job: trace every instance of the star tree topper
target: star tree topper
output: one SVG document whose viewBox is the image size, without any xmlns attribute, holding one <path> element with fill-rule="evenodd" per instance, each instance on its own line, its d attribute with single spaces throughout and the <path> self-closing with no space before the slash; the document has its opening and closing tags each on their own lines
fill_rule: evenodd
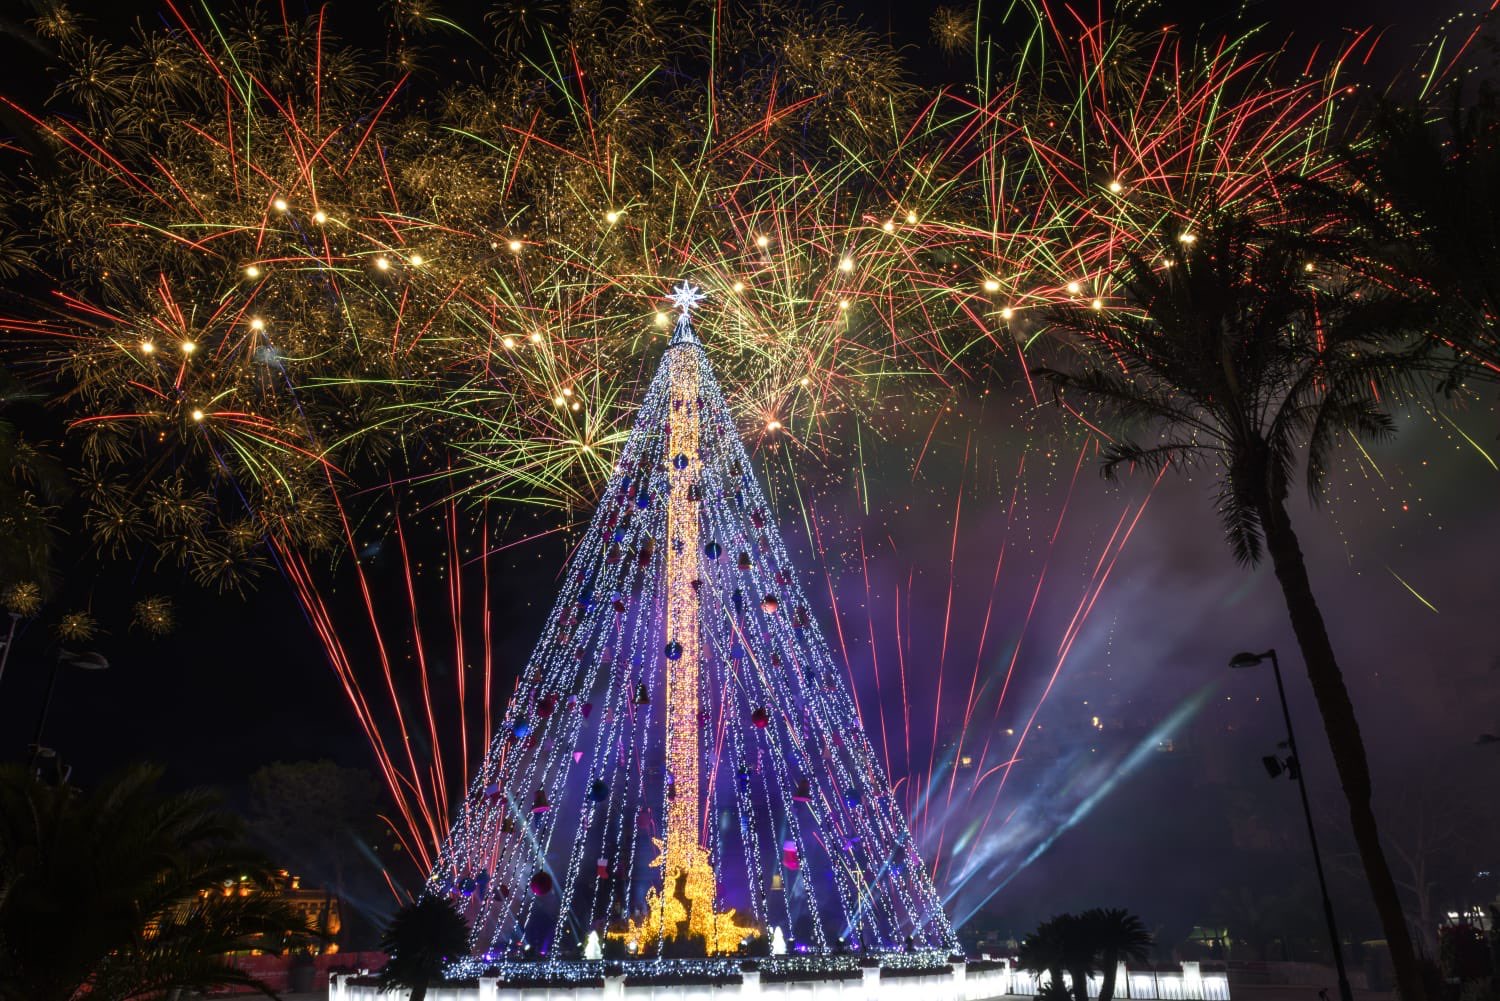
<svg viewBox="0 0 1500 1001">
<path fill-rule="evenodd" d="M 683 281 L 672 293 L 669 298 L 678 308 L 683 318 L 689 316 L 691 310 L 699 304 L 707 295 L 698 287 Z"/>
</svg>

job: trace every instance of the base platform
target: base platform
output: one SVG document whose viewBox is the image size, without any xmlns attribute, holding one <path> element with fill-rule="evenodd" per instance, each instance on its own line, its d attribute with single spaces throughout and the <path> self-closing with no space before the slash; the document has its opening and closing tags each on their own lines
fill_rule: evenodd
<svg viewBox="0 0 1500 1001">
<path fill-rule="evenodd" d="M 906 953 L 877 957 L 780 957 L 756 960 L 635 960 L 617 964 L 600 961 L 565 961 L 498 964 L 471 979 L 453 981 L 428 989 L 427 1001 L 664 1001 L 668 999 L 788 1001 L 979 1001 L 1012 997 L 1035 998 L 1045 978 L 1014 968 L 1009 960 L 942 961 Z M 1230 1001 L 1227 978 L 1222 972 L 1201 972 L 1197 962 L 1181 963 L 1181 971 L 1121 971 L 1117 978 L 1116 1001 Z M 383 992 L 372 976 L 339 974 L 330 978 L 329 1001 L 406 1001 L 403 992 Z M 1091 999 L 1098 994 L 1101 977 L 1091 975 L 1086 989 Z"/>
</svg>

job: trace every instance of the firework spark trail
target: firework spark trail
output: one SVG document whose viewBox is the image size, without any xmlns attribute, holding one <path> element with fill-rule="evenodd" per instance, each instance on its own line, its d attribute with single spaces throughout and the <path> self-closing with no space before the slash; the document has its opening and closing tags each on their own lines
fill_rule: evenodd
<svg viewBox="0 0 1500 1001">
<path fill-rule="evenodd" d="M 1016 507 L 1016 500 L 1019 493 L 1019 478 L 1024 468 L 1024 458 L 1023 454 L 1016 476 L 996 558 L 985 610 L 975 652 L 975 664 L 964 706 L 963 720 L 954 752 L 955 758 L 961 758 L 977 702 L 980 678 L 998 590 Z M 951 808 L 953 795 L 956 788 L 957 768 L 950 771 L 945 809 Z M 942 841 L 940 837 L 938 847 L 934 854 L 941 855 Z M 1003 705 L 1003 694 L 997 704 L 997 713 Z"/>
<path fill-rule="evenodd" d="M 874 715 L 880 720 L 882 753 L 887 774 L 894 776 L 900 775 L 892 767 L 890 752 L 890 743 L 882 697 L 879 664 L 879 645 L 876 639 L 876 615 L 866 615 L 869 632 L 871 667 L 871 675 L 874 680 L 877 706 L 882 709 Z M 863 531 L 859 535 L 861 572 L 864 587 L 865 609 L 873 608 L 869 570 L 869 561 Z M 851 687 L 851 691 L 858 691 L 856 687 Z M 825 566 L 825 573 L 829 572 Z"/>
<path fill-rule="evenodd" d="M 390 759 L 393 768 L 387 774 L 395 774 L 409 790 L 420 816 L 420 827 L 417 817 L 403 806 L 403 811 L 420 836 L 412 839 L 424 865 L 430 864 L 427 839 L 436 837 L 442 811 L 434 813 L 423 790 L 423 773 L 429 770 L 418 766 L 412 747 L 411 734 L 406 722 L 402 696 L 398 692 L 393 664 L 381 626 L 370 584 L 363 567 L 356 560 L 354 568 L 367 621 L 375 641 L 385 689 L 401 738 L 408 770 L 404 774 L 394 769 L 394 759 Z M 348 519 L 341 507 L 340 514 L 350 551 L 358 553 Z M 430 698 L 423 684 L 423 700 Z M 299 589 L 299 596 L 306 596 L 306 591 Z"/>
<path fill-rule="evenodd" d="M 954 592 L 957 576 L 957 555 L 963 497 L 964 479 L 960 476 L 954 503 L 953 521 L 948 564 L 949 572 L 943 619 L 942 639 L 937 665 L 937 679 L 935 687 L 931 742 L 925 784 L 930 789 L 933 783 L 933 776 L 939 742 L 938 735 L 942 703 L 943 683 L 943 672 L 946 665 L 950 629 L 952 621 Z M 969 447 L 970 443 L 966 441 L 964 467 L 966 471 L 971 454 Z M 927 812 L 924 806 L 921 824 L 924 828 L 927 823 Z"/>
<path fill-rule="evenodd" d="M 409 798 L 411 786 L 407 778 L 398 771 L 387 745 L 384 728 L 377 720 L 364 689 L 340 638 L 340 630 L 312 580 L 312 573 L 300 555 L 293 551 L 281 551 L 278 555 L 304 610 L 324 647 L 325 653 L 356 713 L 357 718 L 375 753 L 377 765 L 401 815 L 400 824 L 387 819 L 388 826 L 402 843 L 403 849 L 424 859 L 425 842 L 418 834 L 420 829 Z"/>
<path fill-rule="evenodd" d="M 444 721 L 452 718 L 463 735 L 472 721 L 493 720 L 493 638 L 487 629 L 490 619 L 489 588 L 491 551 L 486 548 L 487 524 L 480 534 L 482 553 L 466 560 L 459 510 L 446 507 L 441 528 L 446 551 L 442 559 L 450 578 L 443 589 L 446 607 L 425 610 L 403 515 L 393 515 L 393 532 L 398 544 L 401 608 L 392 616 L 380 596 L 387 590 L 371 581 L 351 526 L 345 563 L 358 583 L 367 634 L 361 638 L 376 650 L 385 700 L 379 708 L 372 703 L 369 680 L 353 666 L 359 659 L 348 650 L 353 632 L 323 596 L 327 587 L 302 556 L 291 550 L 281 550 L 291 584 L 347 694 L 370 743 L 401 820 L 392 829 L 421 868 L 430 868 L 434 849 L 449 828 L 449 787 L 466 788 L 472 779 L 468 746 L 455 746 Z M 429 672 L 430 650 L 421 619 L 432 610 L 439 610 L 451 623 L 456 681 L 441 721 L 437 701 L 443 696 Z M 461 580 L 478 563 L 482 607 L 477 618 L 484 626 L 484 686 L 470 686 L 466 681 L 466 631 L 474 627 L 475 610 Z M 424 727 L 424 757 L 414 754 L 414 724 Z M 412 700 L 420 706 L 419 721 L 410 719 L 406 706 Z M 444 757 L 447 748 L 460 756 L 456 767 Z M 410 652 L 398 656 L 393 650 L 405 647 Z"/>
</svg>

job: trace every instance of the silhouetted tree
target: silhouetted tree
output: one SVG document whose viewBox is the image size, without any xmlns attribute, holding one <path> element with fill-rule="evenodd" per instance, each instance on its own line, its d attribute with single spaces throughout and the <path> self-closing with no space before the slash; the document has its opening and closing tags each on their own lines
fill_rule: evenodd
<svg viewBox="0 0 1500 1001">
<path fill-rule="evenodd" d="M 1103 972 L 1098 1001 L 1112 1001 L 1118 964 L 1123 961 L 1144 962 L 1153 939 L 1138 917 L 1125 910 L 1094 908 L 1077 915 L 1059 914 L 1043 922 L 1021 942 L 1018 952 L 1019 967 L 1039 973 L 1047 970 L 1052 981 L 1041 990 L 1040 996 L 1055 1001 L 1070 997 L 1064 985 L 1064 971 L 1071 979 L 1071 1001 L 1088 1001 L 1086 978 L 1095 971 Z"/>
<path fill-rule="evenodd" d="M 1064 987 L 1063 973 L 1072 969 L 1077 959 L 1077 918 L 1072 914 L 1058 914 L 1037 925 L 1037 930 L 1024 938 L 1016 952 L 1016 959 L 1022 969 L 1029 969 L 1040 977 L 1043 972 L 1052 975 L 1053 992 Z"/>
<path fill-rule="evenodd" d="M 469 928 L 464 918 L 448 901 L 438 897 L 427 896 L 399 910 L 384 935 L 382 947 L 391 958 L 380 976 L 381 985 L 387 989 L 405 988 L 410 990 L 410 1001 L 423 1001 L 431 984 L 442 979 L 444 966 L 449 962 L 468 953 Z"/>
<path fill-rule="evenodd" d="M 1089 909 L 1080 916 L 1085 940 L 1092 948 L 1097 949 L 1102 976 L 1102 981 L 1098 1001 L 1113 1001 L 1118 967 L 1121 962 L 1145 962 L 1154 939 L 1137 916 L 1121 908 Z"/>
<path fill-rule="evenodd" d="M 1098 952 L 1087 942 L 1085 925 L 1077 915 L 1059 914 L 1043 922 L 1021 942 L 1018 951 L 1018 966 L 1039 974 L 1044 971 L 1050 974 L 1051 982 L 1041 993 L 1044 998 L 1050 995 L 1067 996 L 1058 992 L 1065 990 L 1064 973 L 1071 977 L 1072 1001 L 1087 1001 L 1087 976 L 1095 967 Z"/>
</svg>

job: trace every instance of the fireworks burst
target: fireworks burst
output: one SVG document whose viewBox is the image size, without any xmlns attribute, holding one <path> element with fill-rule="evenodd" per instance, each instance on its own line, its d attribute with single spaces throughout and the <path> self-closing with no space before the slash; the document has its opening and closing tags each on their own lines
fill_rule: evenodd
<svg viewBox="0 0 1500 1001">
<path fill-rule="evenodd" d="M 967 9 L 940 8 L 930 27 L 944 51 L 975 53 L 976 87 L 930 93 L 913 84 L 885 40 L 836 18 L 767 5 L 678 19 L 641 4 L 612 12 L 581 2 L 501 5 L 472 34 L 408 3 L 396 6 L 389 63 L 340 40 L 323 15 L 292 22 L 254 8 L 232 19 L 172 9 L 173 22 L 115 45 L 56 7 L 38 26 L 65 66 L 54 113 L 5 102 L 33 132 L 5 153 L 16 173 L 0 211 L 38 241 L 0 243 L 0 268 L 35 268 L 56 286 L 7 305 L 11 366 L 55 387 L 71 422 L 89 531 L 107 556 L 146 555 L 214 587 L 236 587 L 274 560 L 292 583 L 377 755 L 397 808 L 392 824 L 424 862 L 446 834 L 448 804 L 472 777 L 472 749 L 492 727 L 490 701 L 506 680 L 489 651 L 488 562 L 516 505 L 545 507 L 550 532 L 595 505 L 671 329 L 666 290 L 687 278 L 712 296 L 698 320 L 741 432 L 767 470 L 772 505 L 800 525 L 807 553 L 851 572 L 859 588 L 827 578 L 844 661 L 870 673 L 856 682 L 866 725 L 940 877 L 961 880 L 953 858 L 992 821 L 1041 702 L 1060 673 L 1145 505 L 1134 499 L 1078 562 L 1077 592 L 1062 596 L 1051 558 L 1089 442 L 1036 418 L 1026 372 L 1053 345 L 1039 317 L 1057 302 L 1126 309 L 1110 280 L 1123 251 L 1193 240 L 1196 215 L 1211 204 L 1269 216 L 1281 211 L 1286 176 L 1328 174 L 1348 63 L 1367 52 L 1368 37 L 1295 73 L 1248 37 L 1190 38 L 1024 2 L 991 27 Z M 908 677 L 913 586 L 870 585 L 886 512 L 910 503 L 926 465 L 955 455 L 966 487 L 931 499 L 953 531 L 941 645 L 927 679 Z M 1006 511 L 976 649 L 950 645 L 964 499 L 980 496 Z M 445 539 L 452 662 L 476 667 L 435 711 L 408 538 Z M 483 68 L 469 79 L 437 81 L 423 70 L 422 40 L 441 31 Z M 399 549 L 406 599 L 372 591 L 360 558 L 375 543 Z M 333 561 L 363 596 L 352 624 L 326 596 Z M 1042 645 L 1032 613 L 1046 597 L 1067 605 L 1071 617 Z M 971 445 L 998 411 L 1013 434 L 1002 457 Z M 171 628 L 170 604 L 138 607 L 139 628 Z M 1026 521 L 1027 503 L 1058 510 L 1045 534 Z M 1011 654 L 1001 674 L 987 669 L 1003 633 Z M 953 802 L 984 810 L 950 832 Z M 1018 573 L 1014 550 L 1050 554 Z M 957 734 L 938 734 L 940 718 L 964 721 Z"/>
</svg>

